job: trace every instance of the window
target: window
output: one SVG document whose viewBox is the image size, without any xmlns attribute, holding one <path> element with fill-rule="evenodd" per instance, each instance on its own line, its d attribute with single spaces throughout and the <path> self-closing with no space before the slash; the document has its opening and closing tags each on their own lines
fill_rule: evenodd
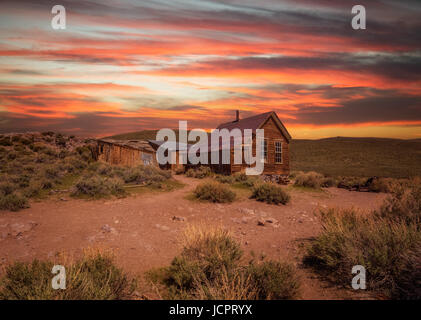
<svg viewBox="0 0 421 320">
<path fill-rule="evenodd" d="M 261 154 L 265 162 L 267 162 L 268 156 L 268 146 L 266 138 L 263 142 L 261 152 Z"/>
<path fill-rule="evenodd" d="M 282 163 L 282 142 L 280 141 L 275 141 L 275 163 Z"/>
<path fill-rule="evenodd" d="M 152 156 L 151 154 L 143 153 L 142 151 L 141 155 L 142 157 L 142 161 L 144 165 L 151 165 L 152 163 Z"/>
</svg>

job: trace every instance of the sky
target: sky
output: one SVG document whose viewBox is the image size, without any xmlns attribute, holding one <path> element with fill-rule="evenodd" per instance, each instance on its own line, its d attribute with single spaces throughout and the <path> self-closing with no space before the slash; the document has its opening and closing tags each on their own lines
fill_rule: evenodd
<svg viewBox="0 0 421 320">
<path fill-rule="evenodd" d="M 337 0 L 228 0 L 220 1 L 186 0 L 110 1 L 66 0 L 14 1 L 2 0 L 0 14 L 0 132 L 57 131 L 67 134 L 98 137 L 147 129 L 176 128 L 179 120 L 187 120 L 189 129 L 198 128 L 209 130 L 222 123 L 234 120 L 236 110 L 240 110 L 240 118 L 274 110 L 295 139 L 313 139 L 336 136 L 366 137 L 421 138 L 421 0 Z M 356 4 L 365 5 L 366 16 L 366 30 L 353 30 L 351 8 Z M 66 30 L 56 30 L 51 27 L 52 6 L 61 4 L 66 10 Z"/>
</svg>

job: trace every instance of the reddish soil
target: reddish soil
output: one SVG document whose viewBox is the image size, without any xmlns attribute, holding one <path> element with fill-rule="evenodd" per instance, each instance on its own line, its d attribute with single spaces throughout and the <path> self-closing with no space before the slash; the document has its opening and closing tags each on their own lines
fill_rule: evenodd
<svg viewBox="0 0 421 320">
<path fill-rule="evenodd" d="M 247 256 L 252 251 L 258 254 L 263 253 L 269 258 L 281 258 L 296 264 L 302 280 L 302 299 L 340 299 L 361 298 L 355 292 L 331 286 L 317 277 L 312 271 L 301 266 L 302 251 L 300 244 L 317 235 L 320 229 L 320 225 L 315 215 L 319 208 L 336 207 L 347 208 L 355 207 L 364 212 L 378 207 L 384 199 L 385 194 L 350 192 L 342 189 L 330 188 L 322 192 L 291 190 L 292 200 L 287 206 L 268 205 L 243 197 L 231 204 L 214 204 L 188 200 L 187 196 L 200 181 L 182 176 L 174 177 L 187 185 L 172 192 L 146 193 L 121 199 L 88 201 L 72 199 L 68 201 L 50 200 L 32 203 L 31 208 L 18 212 L 0 212 L 0 264 L 5 265 L 15 260 L 28 261 L 34 258 L 46 259 L 54 257 L 56 252 L 64 252 L 74 255 L 79 255 L 83 248 L 95 247 L 112 248 L 116 256 L 117 263 L 130 273 L 141 274 L 151 268 L 167 265 L 180 250 L 178 240 L 181 233 L 188 224 L 220 225 L 230 229 L 235 237 L 240 241 Z M 258 226 L 257 221 L 262 218 L 272 220 L 273 223 L 266 222 L 264 226 Z M 185 218 L 185 221 L 174 220 L 173 216 Z"/>
</svg>

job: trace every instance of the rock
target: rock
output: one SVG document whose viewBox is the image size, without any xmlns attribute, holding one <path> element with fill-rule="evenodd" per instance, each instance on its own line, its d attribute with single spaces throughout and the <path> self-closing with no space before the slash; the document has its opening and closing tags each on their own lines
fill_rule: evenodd
<svg viewBox="0 0 421 320">
<path fill-rule="evenodd" d="M 298 222 L 299 223 L 303 223 L 303 220 L 299 219 Z"/>
<path fill-rule="evenodd" d="M 68 200 L 64 198 L 60 198 L 61 201 L 68 201 Z"/>
<path fill-rule="evenodd" d="M 267 218 L 265 221 L 269 223 L 273 223 L 274 224 L 278 222 L 276 219 L 272 218 Z"/>
<path fill-rule="evenodd" d="M 238 209 L 241 213 L 245 214 L 254 215 L 255 213 L 256 212 L 252 209 L 244 208 L 240 208 Z"/>
<path fill-rule="evenodd" d="M 111 227 L 107 224 L 106 224 L 102 226 L 101 229 L 104 233 L 118 234 L 116 233 L 118 233 L 116 229 L 112 227 Z"/>
<path fill-rule="evenodd" d="M 185 217 L 177 216 L 173 216 L 172 219 L 174 221 L 186 221 L 186 218 Z"/>
<path fill-rule="evenodd" d="M 22 235 L 23 233 L 31 231 L 34 228 L 38 225 L 36 222 L 30 222 L 26 223 L 15 223 L 9 226 L 11 231 L 10 233 L 13 237 L 17 237 Z"/>
<path fill-rule="evenodd" d="M 257 225 L 260 226 L 265 226 L 265 221 L 263 219 L 259 219 L 257 222 Z"/>
</svg>

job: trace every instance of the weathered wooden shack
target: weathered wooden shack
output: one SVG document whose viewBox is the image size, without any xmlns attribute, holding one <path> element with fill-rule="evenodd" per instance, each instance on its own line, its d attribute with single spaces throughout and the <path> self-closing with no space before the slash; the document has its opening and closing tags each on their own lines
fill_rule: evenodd
<svg viewBox="0 0 421 320">
<path fill-rule="evenodd" d="M 275 112 L 268 112 L 242 119 L 240 119 L 238 111 L 236 111 L 236 120 L 222 124 L 217 127 L 218 130 L 227 129 L 230 131 L 234 129 L 240 129 L 244 135 L 244 130 L 251 129 L 253 133 L 252 144 L 253 151 L 256 151 L 256 129 L 264 129 L 264 143 L 260 151 L 264 156 L 264 170 L 262 174 L 268 177 L 268 179 L 279 181 L 287 179 L 290 172 L 290 165 L 289 144 L 291 140 L 291 136 Z M 210 164 L 212 171 L 224 174 L 232 174 L 243 171 L 250 166 L 244 162 L 244 156 L 242 164 L 234 164 L 234 146 L 232 139 L 228 146 L 221 146 L 219 151 L 221 156 L 223 148 L 230 148 L 230 164 Z M 209 153 L 216 151 L 210 149 Z"/>
<path fill-rule="evenodd" d="M 99 139 L 97 142 L 97 157 L 99 161 L 103 161 L 113 165 L 127 166 L 150 165 L 158 166 L 155 155 L 155 150 L 148 141 L 138 140 L 128 140 L 128 141 L 109 139 Z"/>
</svg>

